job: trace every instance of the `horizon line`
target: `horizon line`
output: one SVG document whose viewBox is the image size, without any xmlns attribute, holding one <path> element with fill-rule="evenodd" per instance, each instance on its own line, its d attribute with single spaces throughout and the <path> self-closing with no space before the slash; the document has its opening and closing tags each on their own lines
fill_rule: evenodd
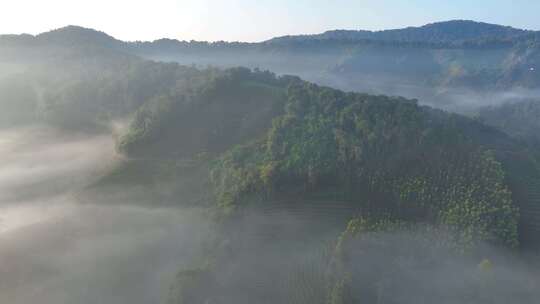
<svg viewBox="0 0 540 304">
<path fill-rule="evenodd" d="M 337 28 L 321 31 L 309 33 L 295 33 L 279 35 L 262 40 L 252 41 L 230 40 L 199 40 L 167 37 L 163 37 L 152 40 L 133 40 L 117 38 L 106 31 L 97 28 L 73 24 L 69 24 L 65 26 L 54 28 L 34 34 L 25 32 L 17 33 L 0 33 L 0 36 L 22 36 L 26 35 L 34 37 L 72 27 L 96 32 L 104 34 L 118 41 L 130 43 L 138 43 L 153 42 L 161 40 L 170 40 L 184 42 L 200 42 L 217 43 L 221 42 L 230 43 L 240 43 L 253 44 L 262 43 L 279 38 L 292 37 L 313 36 L 335 31 L 369 32 L 374 33 L 389 31 L 394 31 L 415 28 L 420 28 L 432 25 L 453 22 L 469 22 L 488 25 L 497 26 L 528 32 L 539 32 L 540 30 L 529 29 L 500 24 L 474 20 L 470 19 L 448 19 L 450 20 L 435 21 L 418 25 L 407 26 L 373 30 L 369 30 L 357 28 L 358 29 Z"/>
</svg>

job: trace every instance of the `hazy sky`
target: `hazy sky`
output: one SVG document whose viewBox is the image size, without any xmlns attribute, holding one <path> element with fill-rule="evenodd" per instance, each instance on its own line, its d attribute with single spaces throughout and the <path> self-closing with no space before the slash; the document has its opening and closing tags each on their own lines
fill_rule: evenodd
<svg viewBox="0 0 540 304">
<path fill-rule="evenodd" d="M 71 24 L 89 27 L 104 31 L 117 38 L 125 40 L 151 40 L 164 37 L 189 40 L 225 40 L 258 41 L 285 34 L 316 33 L 331 29 L 385 29 L 421 25 L 432 22 L 453 19 L 469 19 L 523 28 L 540 30 L 540 1 L 536 0 L 0 0 L 0 33 L 29 33 L 34 34 Z"/>
</svg>

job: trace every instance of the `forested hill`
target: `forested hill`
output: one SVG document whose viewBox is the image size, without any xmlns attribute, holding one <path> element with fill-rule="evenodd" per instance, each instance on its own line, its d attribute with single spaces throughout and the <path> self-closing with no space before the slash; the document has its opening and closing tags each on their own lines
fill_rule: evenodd
<svg viewBox="0 0 540 304">
<path fill-rule="evenodd" d="M 518 207 L 526 213 L 529 207 L 538 204 L 529 188 L 522 184 L 522 177 L 532 180 L 540 178 L 532 156 L 526 149 L 503 133 L 467 118 L 420 106 L 414 100 L 344 92 L 314 85 L 293 77 L 276 77 L 271 74 L 233 68 L 190 94 L 181 93 L 152 100 L 138 110 L 128 132 L 120 141 L 120 150 L 135 158 L 196 158 L 203 154 L 214 159 L 212 175 L 218 205 L 226 215 L 250 202 L 294 198 L 348 201 L 355 207 L 374 214 L 383 214 L 403 220 L 429 222 L 456 226 L 457 230 L 473 234 L 458 238 L 470 242 L 486 238 L 512 246 L 520 240 L 526 244 L 533 237 L 531 222 L 518 222 Z M 527 173 L 517 168 L 529 167 Z"/>
<path fill-rule="evenodd" d="M 433 23 L 418 27 L 411 27 L 400 29 L 376 31 L 354 30 L 338 30 L 328 31 L 321 34 L 310 35 L 288 36 L 280 37 L 269 40 L 272 43 L 283 43 L 306 40 L 334 40 L 357 41 L 368 40 L 383 41 L 406 42 L 429 43 L 435 44 L 440 43 L 453 44 L 457 45 L 466 41 L 481 40 L 505 40 L 510 41 L 525 37 L 534 33 L 534 31 L 523 30 L 510 27 L 472 21 L 466 20 L 453 20 L 453 21 Z"/>
<path fill-rule="evenodd" d="M 211 263 L 179 273 L 172 303 L 204 303 L 214 298 L 224 299 L 225 303 L 248 303 L 263 296 L 279 304 L 293 297 L 299 303 L 312 303 L 312 299 L 323 299 L 346 288 L 360 299 L 377 299 L 377 286 L 363 282 L 399 282 L 398 276 L 385 276 L 372 269 L 357 272 L 352 265 L 363 262 L 362 256 L 373 244 L 361 250 L 350 249 L 350 242 L 364 242 L 373 233 L 424 231 L 400 245 L 401 236 L 395 240 L 375 239 L 374 243 L 387 249 L 391 257 L 380 264 L 402 259 L 425 266 L 425 259 L 441 258 L 442 252 L 469 255 L 485 242 L 498 248 L 530 248 L 539 243 L 538 228 L 540 171 L 529 151 L 507 135 L 476 120 L 418 105 L 416 101 L 403 98 L 344 92 L 303 81 L 295 77 L 277 77 L 270 73 L 237 68 L 224 71 L 195 90 L 173 94 L 151 100 L 137 111 L 128 132 L 119 142 L 119 148 L 135 162 L 141 159 L 156 163 L 163 159 L 191 160 L 208 164 L 208 169 L 199 170 L 197 175 L 211 190 L 207 205 L 220 228 L 220 238 L 209 254 Z M 331 236 L 347 227 L 330 252 L 320 252 L 320 244 L 306 252 L 302 251 L 301 262 L 295 265 L 297 250 L 312 240 Z M 468 289 L 478 292 L 487 288 L 473 279 L 466 278 Z M 285 281 L 267 295 L 265 285 Z M 400 275 L 413 276 L 408 267 L 395 269 Z M 416 290 L 411 297 L 418 300 L 424 293 Z M 236 280 L 224 279 L 233 270 Z M 459 298 L 464 294 L 451 294 L 444 297 Z M 333 300 L 329 303 L 355 303 Z M 262 212 L 251 219 L 251 212 Z M 356 275 L 344 281 L 350 272 Z"/>
</svg>

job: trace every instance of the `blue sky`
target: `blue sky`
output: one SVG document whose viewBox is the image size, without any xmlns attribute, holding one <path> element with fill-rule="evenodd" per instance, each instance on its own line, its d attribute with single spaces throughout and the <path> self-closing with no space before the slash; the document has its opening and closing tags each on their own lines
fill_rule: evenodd
<svg viewBox="0 0 540 304">
<path fill-rule="evenodd" d="M 421 25 L 432 22 L 454 19 L 467 19 L 500 24 L 529 29 L 540 30 L 540 0 L 321 0 L 120 0 L 3 0 L 0 7 L 0 33 L 29 33 L 34 34 L 71 24 L 89 27 L 104 31 L 120 39 L 127 40 L 152 40 L 164 37 L 189 40 L 261 41 L 276 36 L 289 34 L 316 33 L 332 29 L 367 29 L 372 30 L 396 28 Z"/>
</svg>

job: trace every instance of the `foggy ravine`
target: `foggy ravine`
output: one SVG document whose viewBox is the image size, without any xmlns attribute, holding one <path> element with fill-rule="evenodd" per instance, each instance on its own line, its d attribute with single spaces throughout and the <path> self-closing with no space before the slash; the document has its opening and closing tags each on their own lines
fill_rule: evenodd
<svg viewBox="0 0 540 304">
<path fill-rule="evenodd" d="M 68 135 L 59 133 L 49 128 L 33 127 L 0 131 L 0 263 L 0 303 L 89 303 L 158 303 L 159 299 L 164 301 L 174 276 L 184 261 L 189 262 L 202 232 L 202 226 L 190 211 L 163 209 L 148 209 L 122 204 L 108 205 L 103 201 L 100 205 L 80 204 L 73 199 L 77 190 L 83 187 L 115 161 L 114 144 L 110 135 Z"/>
</svg>

